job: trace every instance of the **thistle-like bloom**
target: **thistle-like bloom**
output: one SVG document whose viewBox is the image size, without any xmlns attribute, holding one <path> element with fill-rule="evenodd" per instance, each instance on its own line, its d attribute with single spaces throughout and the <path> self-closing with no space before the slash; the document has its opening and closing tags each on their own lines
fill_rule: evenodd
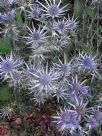
<svg viewBox="0 0 102 136">
<path fill-rule="evenodd" d="M 53 25 L 53 29 L 56 31 L 60 32 L 64 32 L 68 30 L 67 28 L 68 26 L 67 20 L 66 22 L 63 18 L 63 20 L 58 20 L 58 22 L 54 22 Z"/>
<path fill-rule="evenodd" d="M 92 117 L 94 116 L 90 116 L 88 120 L 86 121 L 89 122 L 85 125 L 89 128 L 89 130 L 97 128 L 99 125 L 96 119 L 94 118 Z"/>
<path fill-rule="evenodd" d="M 88 95 L 89 95 L 89 87 L 85 85 L 86 80 L 82 81 L 83 82 L 79 81 L 78 82 L 78 78 L 77 75 L 74 79 L 73 77 L 72 80 L 69 84 L 68 82 L 69 88 L 69 95 L 83 96 Z"/>
<path fill-rule="evenodd" d="M 16 13 L 14 9 L 10 11 L 9 11 L 6 13 L 0 13 L 0 21 L 9 21 L 7 20 L 11 21 L 15 19 L 15 15 Z"/>
<path fill-rule="evenodd" d="M 14 112 L 13 108 L 12 108 L 8 106 L 9 107 L 4 107 L 0 109 L 0 113 L 3 118 L 7 118 L 6 117 L 9 119 L 12 115 Z"/>
<path fill-rule="evenodd" d="M 3 7 L 8 7 L 12 6 L 15 1 L 16 0 L 0 0 L 0 6 Z"/>
<path fill-rule="evenodd" d="M 83 96 L 80 100 L 79 97 L 75 96 L 75 99 L 73 103 L 69 103 L 71 102 L 68 103 L 73 107 L 73 109 L 76 113 L 76 114 L 79 118 L 80 120 L 82 116 L 86 121 L 86 116 L 89 111 L 90 111 L 88 107 L 87 109 L 87 106 L 88 102 L 84 103 L 83 98 Z"/>
<path fill-rule="evenodd" d="M 101 126 L 102 124 L 102 111 L 99 109 L 102 107 L 99 106 L 94 107 L 90 108 L 92 109 L 91 114 L 88 118 L 87 120 L 88 124 L 87 122 L 87 127 L 90 129 L 96 129 L 96 128 Z"/>
<path fill-rule="evenodd" d="M 67 94 L 66 89 L 62 86 L 60 87 L 59 87 L 56 89 L 55 90 L 53 94 L 53 97 L 57 97 L 57 101 L 60 102 L 58 101 L 67 99 Z"/>
<path fill-rule="evenodd" d="M 59 50 L 57 51 L 62 50 L 62 48 L 66 47 L 66 45 L 68 45 L 70 41 L 70 36 L 66 36 L 68 37 L 56 37 L 53 39 L 51 40 L 53 40 L 51 44 L 54 45 L 52 46 L 56 48 L 55 49 Z"/>
<path fill-rule="evenodd" d="M 49 0 L 45 0 L 46 4 L 46 6 L 39 2 L 40 5 L 44 8 L 43 11 L 44 11 L 46 16 L 54 18 L 57 17 L 59 17 L 65 14 L 64 13 L 64 12 L 68 11 L 64 9 L 69 5 L 65 5 L 65 6 L 60 8 L 61 2 L 61 0 L 59 0 L 59 2 L 60 3 L 56 4 L 55 0 L 51 1 L 52 0 L 47 1 Z"/>
<path fill-rule="evenodd" d="M 33 100 L 35 105 L 39 105 L 40 106 L 42 104 L 44 104 L 46 98 L 43 93 L 35 93 L 33 98 L 31 99 Z"/>
<path fill-rule="evenodd" d="M 53 118 L 57 120 L 53 121 L 54 122 L 58 123 L 57 124 L 57 128 L 58 126 L 59 131 L 70 130 L 70 129 L 73 130 L 79 127 L 79 122 L 78 118 L 74 113 L 72 110 L 66 109 L 60 109 L 60 112 L 57 113 L 57 116 L 53 116 Z"/>
<path fill-rule="evenodd" d="M 15 17 L 16 13 L 14 9 L 8 12 L 7 13 L 5 16 L 4 20 L 10 20 L 10 21 L 14 20 L 16 16 Z"/>
<path fill-rule="evenodd" d="M 48 66 L 47 64 L 45 71 L 42 67 L 42 69 L 37 72 L 39 73 L 32 73 L 31 71 L 32 76 L 33 74 L 34 80 L 31 81 L 31 88 L 30 86 L 31 93 L 35 91 L 36 88 L 39 88 L 39 92 L 43 92 L 41 91 L 45 90 L 46 94 L 49 93 L 51 93 L 51 89 L 52 91 L 57 87 L 55 85 L 60 76 L 58 72 L 54 72 L 52 69 L 48 70 Z"/>
<path fill-rule="evenodd" d="M 39 17 L 41 13 L 41 9 L 37 6 L 36 8 L 31 6 L 30 7 L 30 12 L 29 10 L 25 11 L 27 12 L 27 17 L 30 18 L 34 19 L 39 18 Z"/>
<path fill-rule="evenodd" d="M 64 62 L 63 62 L 59 59 L 60 64 L 54 63 L 54 69 L 58 71 L 63 75 L 63 74 L 67 76 L 70 74 L 71 70 L 71 62 L 68 63 L 65 55 L 64 56 Z"/>
<path fill-rule="evenodd" d="M 96 56 L 95 56 L 84 54 L 83 53 L 78 55 L 80 56 L 77 58 L 78 62 L 78 67 L 81 69 L 86 70 L 92 72 L 97 73 L 97 65 Z"/>
<path fill-rule="evenodd" d="M 73 17 L 72 19 L 68 18 L 68 20 L 64 18 L 63 20 L 58 20 L 58 21 L 53 23 L 53 28 L 55 31 L 62 32 L 66 32 L 66 31 L 75 29 L 77 26 L 78 21 L 77 23 L 75 19 L 74 21 Z"/>
<path fill-rule="evenodd" d="M 28 28 L 30 32 L 31 33 L 27 34 L 29 35 L 24 38 L 27 40 L 26 44 L 31 44 L 32 46 L 33 47 L 34 47 L 39 44 L 46 42 L 47 36 L 46 37 L 47 30 L 46 32 L 45 27 L 42 28 L 42 30 L 40 26 L 38 30 L 35 29 L 34 24 L 33 26 L 33 30 L 31 30 L 28 26 Z"/>
<path fill-rule="evenodd" d="M 94 119 L 96 119 L 99 124 L 102 124 L 102 110 L 101 112 L 99 107 L 96 107 L 92 109 L 92 114 Z"/>
<path fill-rule="evenodd" d="M 20 68 L 22 64 L 22 62 L 20 58 L 16 59 L 11 52 L 11 55 L 7 55 L 4 59 L 1 55 L 0 57 L 1 61 L 0 59 L 0 74 L 1 78 L 4 78 L 4 80 L 8 78 L 9 78 L 13 77 L 13 73 L 14 73 L 18 71 L 19 71 Z"/>
</svg>

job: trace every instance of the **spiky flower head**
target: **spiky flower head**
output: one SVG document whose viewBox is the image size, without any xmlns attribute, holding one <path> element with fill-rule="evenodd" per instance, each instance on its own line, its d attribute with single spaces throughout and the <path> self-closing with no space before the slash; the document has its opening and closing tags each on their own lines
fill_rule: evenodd
<svg viewBox="0 0 102 136">
<path fill-rule="evenodd" d="M 42 93 L 35 93 L 33 98 L 31 99 L 33 100 L 35 105 L 39 105 L 39 107 L 42 103 L 43 105 L 46 100 L 46 96 Z"/>
<path fill-rule="evenodd" d="M 60 100 L 64 100 L 67 99 L 67 95 L 68 95 L 66 91 L 66 87 L 65 89 L 63 85 L 61 85 L 57 87 L 57 90 L 56 88 L 53 94 L 53 97 L 56 97 L 58 102 L 60 102 Z"/>
<path fill-rule="evenodd" d="M 89 72 L 96 73 L 97 73 L 97 66 L 98 64 L 97 63 L 96 56 L 89 55 L 85 54 L 81 53 L 83 54 L 79 53 L 79 55 L 77 59 L 78 61 L 78 65 L 79 69 L 85 70 Z"/>
<path fill-rule="evenodd" d="M 0 113 L 3 118 L 6 118 L 7 116 L 8 119 L 12 116 L 14 112 L 13 108 L 12 108 L 9 106 L 5 107 L 4 107 L 0 109 Z"/>
<path fill-rule="evenodd" d="M 97 107 L 93 107 L 92 110 L 92 112 L 93 118 L 97 120 L 97 122 L 102 124 L 102 111 L 99 109 L 101 109 L 98 105 Z"/>
<path fill-rule="evenodd" d="M 88 123 L 87 122 L 87 127 L 89 127 L 89 129 L 96 129 L 96 128 L 101 126 L 102 124 L 102 111 L 99 109 L 102 107 L 99 106 L 95 106 L 97 107 L 92 107 L 92 113 L 89 117 L 87 121 Z"/>
<path fill-rule="evenodd" d="M 11 21 L 15 19 L 16 15 L 16 13 L 14 9 L 12 9 L 12 10 L 7 12 L 7 14 L 5 14 L 4 20 L 8 20 Z"/>
<path fill-rule="evenodd" d="M 8 7 L 12 6 L 15 1 L 16 0 L 1 0 L 0 2 L 0 6 L 3 7 Z"/>
<path fill-rule="evenodd" d="M 69 96 L 71 93 L 71 95 L 75 94 L 73 95 L 80 96 L 84 96 L 89 95 L 89 87 L 85 85 L 86 80 L 82 81 L 82 82 L 78 80 L 77 74 L 75 78 L 72 78 L 72 81 L 68 83 L 69 87 Z"/>
<path fill-rule="evenodd" d="M 86 121 L 89 122 L 85 125 L 90 129 L 88 130 L 94 129 L 98 127 L 98 123 L 96 119 L 94 118 L 92 117 L 94 116 L 90 116 L 88 120 Z"/>
<path fill-rule="evenodd" d="M 13 77 L 13 73 L 17 72 L 18 71 L 19 73 L 19 69 L 20 69 L 22 64 L 23 64 L 20 58 L 15 59 L 17 58 L 11 53 L 10 55 L 6 55 L 6 56 L 4 59 L 1 55 L 0 57 L 1 61 L 0 59 L 0 72 L 1 78 L 7 79 L 8 78 Z"/>
<path fill-rule="evenodd" d="M 76 114 L 79 118 L 80 120 L 81 118 L 82 116 L 86 121 L 86 115 L 89 115 L 87 113 L 91 111 L 88 107 L 87 109 L 87 106 L 88 102 L 84 102 L 83 98 L 82 96 L 79 100 L 79 97 L 75 96 L 75 97 L 74 101 L 70 103 L 70 102 L 67 103 L 71 104 L 69 105 L 73 107 L 73 109 L 76 113 Z"/>
<path fill-rule="evenodd" d="M 39 92 L 41 92 L 45 90 L 46 94 L 49 93 L 51 93 L 51 90 L 53 90 L 57 87 L 55 85 L 60 76 L 58 72 L 54 72 L 52 69 L 48 70 L 48 64 L 45 69 L 43 68 L 36 73 L 32 73 L 31 71 L 31 75 L 32 74 L 34 78 L 30 83 L 31 87 L 30 86 L 31 93 L 35 91 L 36 88 L 39 88 Z"/>
<path fill-rule="evenodd" d="M 46 42 L 47 36 L 46 37 L 47 30 L 46 32 L 45 27 L 42 28 L 42 30 L 40 26 L 37 31 L 34 26 L 35 25 L 31 25 L 33 26 L 33 30 L 31 30 L 28 26 L 28 29 L 30 33 L 27 34 L 29 35 L 24 37 L 26 40 L 27 41 L 26 44 L 31 44 L 34 49 L 36 46 L 36 45 Z"/>
<path fill-rule="evenodd" d="M 68 24 L 65 20 L 65 19 L 61 20 L 56 21 L 58 22 L 53 22 L 53 29 L 56 31 L 60 32 L 64 32 L 68 30 L 67 28 Z"/>
<path fill-rule="evenodd" d="M 79 127 L 79 122 L 78 118 L 74 113 L 72 110 L 66 109 L 60 109 L 60 113 L 59 111 L 56 116 L 54 116 L 52 117 L 56 120 L 52 122 L 58 123 L 57 124 L 58 130 L 61 131 L 69 130 L 73 130 Z"/>
<path fill-rule="evenodd" d="M 58 5 L 55 0 L 51 1 L 52 0 L 45 0 L 46 4 L 47 5 L 45 5 L 40 2 L 38 3 L 44 8 L 43 11 L 44 11 L 46 16 L 54 18 L 56 17 L 60 17 L 61 16 L 65 14 L 63 13 L 67 10 L 64 9 L 68 6 L 66 4 L 65 6 L 60 8 L 61 2 L 61 0 L 59 0 L 59 1 Z"/>
<path fill-rule="evenodd" d="M 68 63 L 67 60 L 65 53 L 64 55 L 64 62 L 63 62 L 59 59 L 60 64 L 54 63 L 54 69 L 58 71 L 63 75 L 63 74 L 67 76 L 71 73 L 72 68 L 71 67 L 71 62 Z"/>
<path fill-rule="evenodd" d="M 39 17 L 41 13 L 41 8 L 37 7 L 39 6 L 35 7 L 30 6 L 30 10 L 26 10 L 27 14 L 27 17 L 33 19 L 39 18 Z"/>
<path fill-rule="evenodd" d="M 72 30 L 76 28 L 78 23 L 79 22 L 75 22 L 77 21 L 73 19 L 74 18 L 70 19 L 70 16 L 68 19 L 64 18 L 63 20 L 58 20 L 58 21 L 53 23 L 53 29 L 56 31 L 61 32 L 59 33 L 64 32 L 68 32 L 68 30 Z"/>
<path fill-rule="evenodd" d="M 69 44 L 70 40 L 70 36 L 66 36 L 68 37 L 56 37 L 53 39 L 51 40 L 53 40 L 52 43 L 51 43 L 54 48 L 59 51 L 60 50 L 61 50 Z"/>
<path fill-rule="evenodd" d="M 73 16 L 71 19 L 68 15 L 67 25 L 68 23 L 67 29 L 70 30 L 75 30 L 73 29 L 77 28 L 78 22 L 76 18 L 75 20 Z"/>
</svg>

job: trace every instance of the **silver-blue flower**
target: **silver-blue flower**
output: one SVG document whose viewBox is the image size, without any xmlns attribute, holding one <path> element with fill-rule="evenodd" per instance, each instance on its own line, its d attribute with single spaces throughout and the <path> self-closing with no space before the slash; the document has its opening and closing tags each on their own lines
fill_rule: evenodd
<svg viewBox="0 0 102 136">
<path fill-rule="evenodd" d="M 63 13 L 67 11 L 65 8 L 68 6 L 66 4 L 65 6 L 60 8 L 61 2 L 61 0 L 59 0 L 59 2 L 57 5 L 55 0 L 51 1 L 52 0 L 45 0 L 46 4 L 46 6 L 40 2 L 38 3 L 44 8 L 43 11 L 44 11 L 46 16 L 49 17 L 56 18 L 54 17 L 59 17 L 65 14 Z"/>
<path fill-rule="evenodd" d="M 28 29 L 30 33 L 27 34 L 29 35 L 24 37 L 26 40 L 27 41 L 26 44 L 28 44 L 32 45 L 32 48 L 34 48 L 39 44 L 46 42 L 47 38 L 46 34 L 47 32 L 45 29 L 45 27 L 41 28 L 40 26 L 37 31 L 37 28 L 36 30 L 33 24 L 32 27 L 33 25 L 33 30 L 31 30 L 28 26 Z"/>
<path fill-rule="evenodd" d="M 97 63 L 96 56 L 94 56 L 87 54 L 82 53 L 82 55 L 80 52 L 78 58 L 77 56 L 78 65 L 79 69 L 86 70 L 89 72 L 97 73 L 97 68 L 98 64 Z"/>
<path fill-rule="evenodd" d="M 89 90 L 89 88 L 90 87 L 85 85 L 86 80 L 82 81 L 82 82 L 78 80 L 77 74 L 76 77 L 71 79 L 73 80 L 68 83 L 69 87 L 69 95 L 83 96 L 91 95 L 89 93 L 90 88 Z"/>
<path fill-rule="evenodd" d="M 39 18 L 39 17 L 41 13 L 41 8 L 37 7 L 39 6 L 35 7 L 30 6 L 30 10 L 26 10 L 27 14 L 26 16 L 29 18 L 34 19 Z"/>
<path fill-rule="evenodd" d="M 73 130 L 79 127 L 80 125 L 79 126 L 79 121 L 77 117 L 72 110 L 64 108 L 65 109 L 61 109 L 59 110 L 61 111 L 57 112 L 57 115 L 52 117 L 55 119 L 53 122 L 57 123 L 58 130 L 61 131 L 69 130 Z"/>
<path fill-rule="evenodd" d="M 22 60 L 19 58 L 16 59 L 12 53 L 9 55 L 7 55 L 4 59 L 1 55 L 0 57 L 1 61 L 0 59 L 0 74 L 1 78 L 7 79 L 8 78 L 13 77 L 13 73 L 15 73 L 15 72 L 20 70 L 18 69 L 20 69 L 22 64 L 23 64 Z"/>
<path fill-rule="evenodd" d="M 30 82 L 31 84 L 30 83 L 30 88 L 29 88 L 31 91 L 31 93 L 34 93 L 36 88 L 40 88 L 38 89 L 39 91 L 37 92 L 41 92 L 45 90 L 46 95 L 47 93 L 51 93 L 51 91 L 53 91 L 56 87 L 56 81 L 57 83 L 60 76 L 59 72 L 54 72 L 52 69 L 48 70 L 48 64 L 45 69 L 43 68 L 36 73 L 32 73 L 31 71 L 32 76 L 33 74 L 34 79 Z"/>
</svg>

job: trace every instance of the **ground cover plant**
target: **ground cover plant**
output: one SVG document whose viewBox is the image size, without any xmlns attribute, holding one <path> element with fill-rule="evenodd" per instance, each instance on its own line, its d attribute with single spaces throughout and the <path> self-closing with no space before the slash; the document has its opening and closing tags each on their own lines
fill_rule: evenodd
<svg viewBox="0 0 102 136">
<path fill-rule="evenodd" d="M 102 64 L 102 1 L 100 0 L 1 0 L 0 3 L 0 136 L 102 136 Z"/>
</svg>

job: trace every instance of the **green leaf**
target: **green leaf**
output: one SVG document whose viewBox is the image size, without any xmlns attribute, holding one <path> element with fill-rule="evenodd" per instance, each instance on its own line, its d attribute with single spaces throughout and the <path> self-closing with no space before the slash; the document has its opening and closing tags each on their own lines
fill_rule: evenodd
<svg viewBox="0 0 102 136">
<path fill-rule="evenodd" d="M 6 38 L 1 37 L 3 38 L 1 38 L 0 36 L 0 52 L 5 53 L 6 51 L 6 53 L 11 51 L 12 49 L 12 47 L 10 39 L 6 37 Z"/>
<path fill-rule="evenodd" d="M 77 18 L 80 18 L 82 15 L 84 7 L 84 3 L 83 0 L 75 0 L 74 5 L 74 10 L 73 8 L 74 12 L 74 16 Z"/>
<path fill-rule="evenodd" d="M 23 22 L 19 9 L 16 9 L 16 18 L 17 22 L 22 23 L 23 23 Z"/>
<path fill-rule="evenodd" d="M 6 101 L 10 100 L 10 99 L 12 95 L 11 96 L 11 92 L 8 87 L 4 87 L 0 88 L 0 101 Z"/>
</svg>

